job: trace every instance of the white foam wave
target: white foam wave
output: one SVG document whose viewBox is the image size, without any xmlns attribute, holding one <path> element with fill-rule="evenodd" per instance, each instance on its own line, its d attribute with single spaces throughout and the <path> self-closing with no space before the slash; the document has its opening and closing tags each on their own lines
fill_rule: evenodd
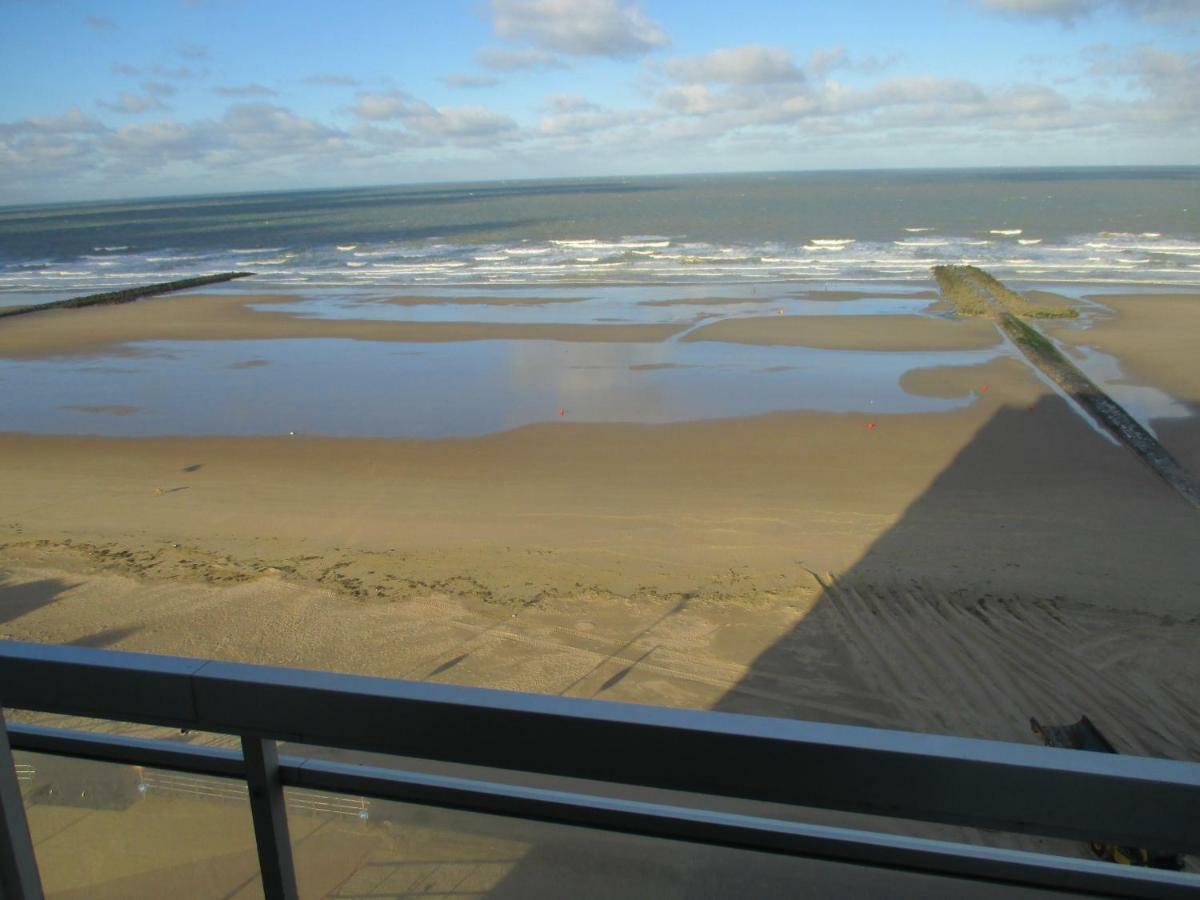
<svg viewBox="0 0 1200 900">
<path fill-rule="evenodd" d="M 1040 244 L 1043 240 L 1039 238 L 1031 238 L 1029 239 L 1019 239 L 1018 244 L 1027 246 Z"/>
<path fill-rule="evenodd" d="M 265 248 L 234 248 L 229 250 L 230 253 L 237 254 L 277 253 L 283 251 L 283 247 L 269 247 Z"/>
<path fill-rule="evenodd" d="M 93 248 L 94 251 L 99 252 L 113 252 L 122 251 L 130 249 L 128 245 L 116 245 L 114 246 L 97 246 Z"/>
<path fill-rule="evenodd" d="M 855 239 L 848 238 L 846 239 L 813 239 L 809 241 L 813 246 L 820 247 L 831 247 L 838 248 L 856 243 Z"/>
<path fill-rule="evenodd" d="M 1013 236 L 1021 234 L 1023 230 L 1018 228 L 1019 229 L 992 229 L 989 233 L 998 235 L 1009 236 Z"/>
<path fill-rule="evenodd" d="M 352 251 L 356 249 L 358 245 L 356 244 L 347 244 L 345 245 L 336 245 L 336 249 L 343 252 L 347 252 Z"/>
<path fill-rule="evenodd" d="M 930 227 L 905 227 L 904 230 L 910 233 L 916 233 L 927 232 L 933 229 Z"/>
</svg>

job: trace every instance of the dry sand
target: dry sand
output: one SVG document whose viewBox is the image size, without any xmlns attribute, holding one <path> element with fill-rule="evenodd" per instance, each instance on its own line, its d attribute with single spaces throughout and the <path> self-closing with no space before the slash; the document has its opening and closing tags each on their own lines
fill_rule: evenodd
<svg viewBox="0 0 1200 900">
<path fill-rule="evenodd" d="M 985 320 L 955 320 L 913 315 L 891 315 L 887 316 L 772 316 L 723 319 L 690 332 L 682 339 L 688 341 L 722 341 L 751 344 L 767 344 L 811 347 L 824 349 L 904 351 L 981 349 L 998 345 L 1001 339 L 994 325 Z"/>
<path fill-rule="evenodd" d="M 288 313 L 250 309 L 251 304 L 293 302 L 294 297 L 189 294 L 181 297 L 161 296 L 125 305 L 39 312 L 5 320 L 0 332 L 0 358 L 25 359 L 57 355 L 80 355 L 112 350 L 122 344 L 141 341 L 318 338 L 412 342 L 436 342 L 497 339 L 535 339 L 575 341 L 659 342 L 682 329 L 682 325 L 630 324 L 520 324 L 469 322 L 417 322 L 302 318 Z"/>
</svg>

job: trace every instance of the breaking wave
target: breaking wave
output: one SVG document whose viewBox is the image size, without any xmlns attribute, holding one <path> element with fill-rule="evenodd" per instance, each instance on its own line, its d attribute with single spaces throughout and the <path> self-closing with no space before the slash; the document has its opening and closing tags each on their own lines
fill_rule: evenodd
<svg viewBox="0 0 1200 900">
<path fill-rule="evenodd" d="M 1054 243 L 1041 238 L 1003 240 L 1021 233 L 1020 229 L 998 229 L 966 235 L 921 235 L 927 226 L 906 226 L 892 240 L 798 236 L 796 242 L 735 243 L 719 244 L 666 235 L 630 235 L 617 238 L 583 235 L 553 239 L 453 244 L 443 241 L 330 243 L 324 246 L 230 248 L 223 251 L 185 252 L 169 247 L 91 253 L 71 259 L 12 259 L 0 262 L 0 291 L 75 290 L 86 292 L 236 269 L 257 271 L 256 284 L 271 286 L 524 284 L 529 283 L 648 283 L 783 280 L 809 281 L 926 280 L 930 265 L 969 262 L 1004 276 L 1041 280 L 1136 281 L 1193 284 L 1200 282 L 1200 241 L 1175 238 L 1155 232 L 1082 234 Z"/>
</svg>

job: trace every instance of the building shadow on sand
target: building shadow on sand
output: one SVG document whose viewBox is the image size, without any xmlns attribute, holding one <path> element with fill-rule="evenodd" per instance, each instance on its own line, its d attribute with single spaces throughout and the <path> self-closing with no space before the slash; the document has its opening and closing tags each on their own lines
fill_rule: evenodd
<svg viewBox="0 0 1200 900">
<path fill-rule="evenodd" d="M 1088 714 L 1123 753 L 1200 760 L 1200 712 L 1187 688 L 1200 678 L 1194 647 L 1200 645 L 1200 615 L 1161 611 L 1180 604 L 1200 578 L 1200 564 L 1187 548 L 1200 538 L 1196 515 L 1123 448 L 1113 445 L 1053 395 L 1028 408 L 1002 407 L 853 567 L 837 575 L 814 571 L 821 593 L 807 616 L 756 657 L 737 684 L 713 706 L 718 711 L 1033 743 L 1028 719 L 1068 723 Z M 845 893 L 848 867 L 613 835 L 580 836 L 546 826 L 533 830 L 529 849 L 487 897 L 551 896 L 563 884 L 575 898 L 610 896 L 615 882 L 644 896 L 828 896 Z M 1086 856 L 1084 845 L 820 811 L 793 811 L 806 820 L 1002 846 Z M 893 873 L 871 887 L 869 870 L 856 889 L 888 896 L 954 896 L 960 884 L 902 883 L 909 876 Z"/>
</svg>

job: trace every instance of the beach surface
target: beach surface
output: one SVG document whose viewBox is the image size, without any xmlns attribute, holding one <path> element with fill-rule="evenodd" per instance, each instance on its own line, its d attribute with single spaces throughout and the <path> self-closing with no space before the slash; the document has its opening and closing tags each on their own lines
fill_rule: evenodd
<svg viewBox="0 0 1200 900">
<path fill-rule="evenodd" d="M 1159 294 L 1113 294 L 1091 295 L 1086 298 L 1108 311 L 1081 329 L 1057 322 L 1046 329 L 1052 336 L 1070 348 L 1095 350 L 1114 358 L 1120 368 L 1119 377 L 1124 384 L 1153 388 L 1168 395 L 1184 408 L 1185 415 L 1153 419 L 1151 424 L 1163 444 L 1194 473 L 1200 472 L 1200 431 L 1196 417 L 1200 412 L 1200 363 L 1198 359 L 1196 335 L 1200 333 L 1200 293 L 1179 292 Z"/>
<path fill-rule="evenodd" d="M 1029 742 L 1028 716 L 1071 722 L 1086 712 L 1126 751 L 1197 759 L 1200 715 L 1183 688 L 1200 674 L 1193 650 L 1200 632 L 1195 596 L 1200 518 L 1130 453 L 1108 440 L 1012 353 L 961 366 L 938 361 L 950 348 L 999 346 L 991 324 L 902 315 L 732 317 L 691 334 L 716 346 L 775 335 L 797 346 L 816 339 L 868 353 L 901 345 L 928 350 L 928 362 L 904 373 L 899 386 L 911 396 L 956 401 L 937 412 L 787 410 L 754 416 L 657 423 L 575 421 L 567 416 L 477 436 L 453 438 L 340 438 L 297 435 L 104 437 L 8 431 L 0 436 L 0 631 L 12 638 L 261 662 L 578 696 L 785 716 Z M 358 340 L 420 342 L 441 325 L 458 335 L 490 335 L 497 323 L 365 322 L 250 310 L 245 296 L 187 295 L 110 308 L 25 316 L 0 326 L 0 355 L 25 359 L 63 354 L 118 356 L 134 341 L 353 336 Z M 663 341 L 681 326 L 643 323 L 606 340 Z M 603 325 L 546 325 L 560 342 Z M 687 375 L 650 365 L 639 377 Z M 113 409 L 103 418 L 125 423 L 137 414 Z"/>
<path fill-rule="evenodd" d="M 915 351 L 980 349 L 996 346 L 1002 339 L 992 324 L 982 320 L 953 320 L 911 315 L 884 316 L 766 316 L 725 319 L 691 331 L 683 339 L 687 341 L 719 341 L 752 344 L 776 344 L 844 350 Z"/>
</svg>

